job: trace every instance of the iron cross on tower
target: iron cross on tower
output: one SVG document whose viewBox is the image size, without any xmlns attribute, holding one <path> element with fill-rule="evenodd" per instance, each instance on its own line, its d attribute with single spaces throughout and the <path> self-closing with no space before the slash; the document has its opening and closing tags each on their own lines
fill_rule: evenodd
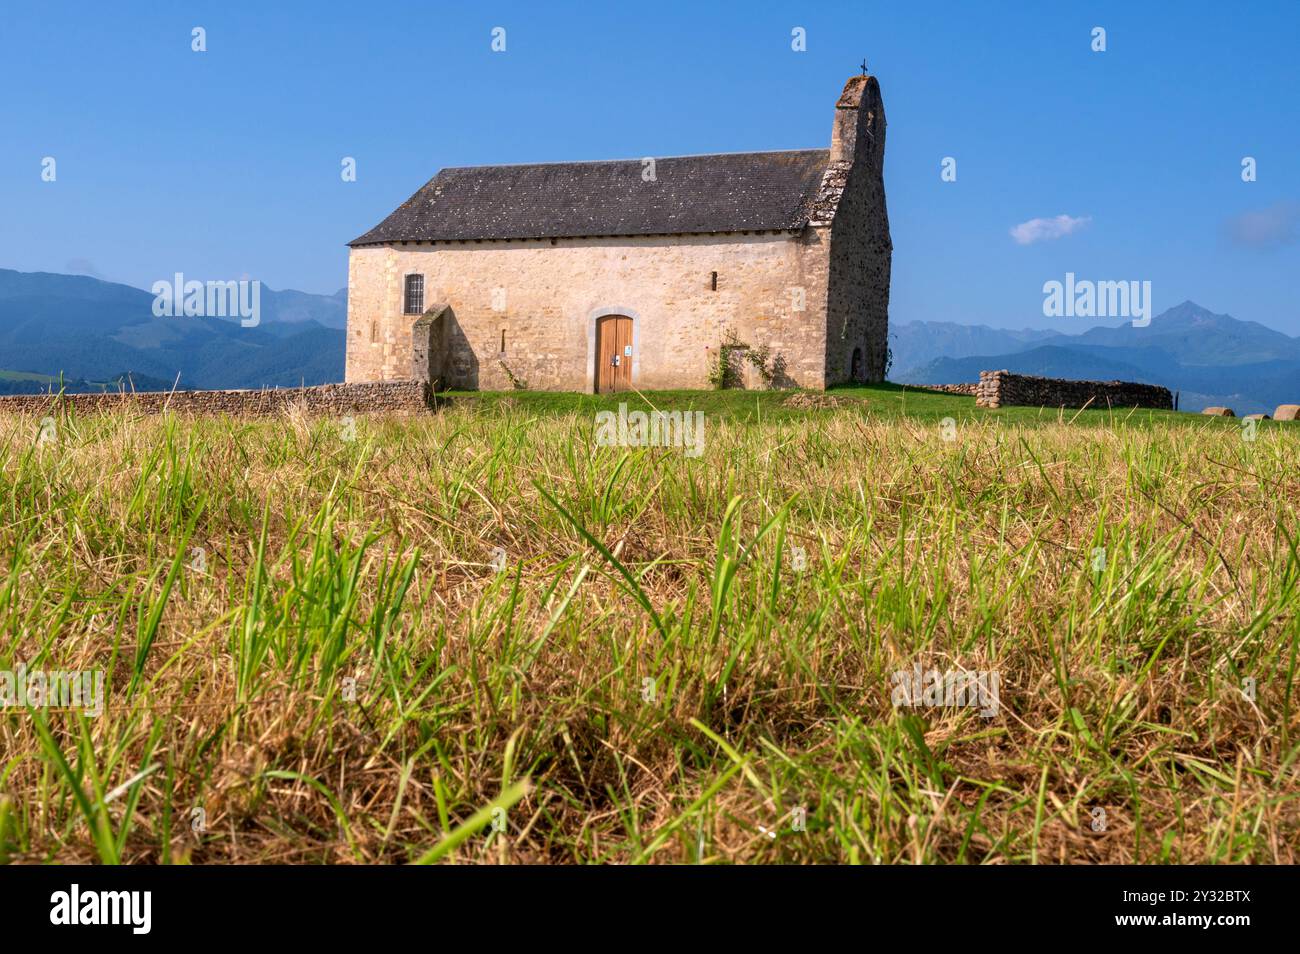
<svg viewBox="0 0 1300 954">
<path fill-rule="evenodd" d="M 864 57 L 861 65 L 862 75 L 865 76 L 867 75 L 867 63 Z"/>
</svg>

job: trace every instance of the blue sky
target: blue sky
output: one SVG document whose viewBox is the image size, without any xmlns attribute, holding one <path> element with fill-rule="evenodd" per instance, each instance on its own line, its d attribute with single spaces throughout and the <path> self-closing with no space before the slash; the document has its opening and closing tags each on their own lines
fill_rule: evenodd
<svg viewBox="0 0 1300 954">
<path fill-rule="evenodd" d="M 1080 331 L 1098 319 L 1044 319 L 1042 284 L 1072 271 L 1081 279 L 1151 281 L 1155 312 L 1188 300 L 1300 335 L 1300 3 L 683 3 L 660 0 L 647 4 L 258 3 L 230 0 L 221 3 L 7 4 L 0 35 L 0 268 L 87 272 L 142 287 L 180 271 L 200 280 L 250 277 L 272 287 L 331 293 L 346 285 L 346 242 L 372 226 L 443 166 L 611 158 L 827 146 L 838 90 L 864 56 L 882 84 L 888 123 L 886 182 L 895 250 L 891 321 L 942 320 Z M 1010 229 L 1031 220 L 1063 215 L 1085 221 L 1069 235 L 1019 245 Z M 207 53 L 191 51 L 191 29 L 206 29 Z M 941 161 L 957 159 L 957 182 L 941 182 Z M 1256 158 L 1258 181 L 1242 182 L 1241 161 Z M 341 180 L 341 160 L 356 158 L 357 182 Z M 491 30 L 506 28 L 506 52 L 491 51 Z M 1106 52 L 1090 49 L 1095 26 L 1106 28 Z M 45 156 L 56 159 L 56 181 L 40 178 Z M 795 27 L 806 30 L 806 52 L 790 48 Z"/>
</svg>

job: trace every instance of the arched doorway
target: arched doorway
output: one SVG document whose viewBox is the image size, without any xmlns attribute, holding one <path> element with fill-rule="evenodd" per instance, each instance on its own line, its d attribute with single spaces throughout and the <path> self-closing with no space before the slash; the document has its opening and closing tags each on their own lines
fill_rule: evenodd
<svg viewBox="0 0 1300 954">
<path fill-rule="evenodd" d="M 857 347 L 852 351 L 851 361 L 850 380 L 856 383 L 860 383 L 864 380 L 863 355 L 861 347 Z"/>
<path fill-rule="evenodd" d="M 625 315 L 609 314 L 598 318 L 596 322 L 596 344 L 595 391 L 600 394 L 630 390 L 632 382 L 633 319 Z"/>
</svg>

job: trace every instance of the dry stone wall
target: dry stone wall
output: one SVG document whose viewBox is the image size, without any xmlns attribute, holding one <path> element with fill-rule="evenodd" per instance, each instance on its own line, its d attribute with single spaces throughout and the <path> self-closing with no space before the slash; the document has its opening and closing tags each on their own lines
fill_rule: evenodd
<svg viewBox="0 0 1300 954">
<path fill-rule="evenodd" d="M 427 385 L 417 381 L 393 382 L 330 384 L 309 387 L 254 390 L 177 391 L 171 392 L 120 392 L 77 394 L 47 394 L 0 396 L 0 413 L 44 413 L 71 408 L 78 412 L 131 410 L 146 413 L 157 413 L 165 410 L 193 413 L 225 413 L 233 415 L 278 414 L 294 406 L 308 412 L 331 415 L 352 413 L 425 411 L 429 406 Z"/>
<path fill-rule="evenodd" d="M 956 384 L 926 385 L 916 385 L 910 386 L 919 389 L 943 393 L 961 395 L 974 396 L 978 394 L 979 385 L 975 383 L 958 383 Z"/>
<path fill-rule="evenodd" d="M 1023 406 L 1081 408 L 1136 407 L 1173 410 L 1173 395 L 1167 388 L 1147 384 L 1117 381 L 1079 381 L 1013 374 L 1006 370 L 980 371 L 980 380 L 976 388 L 976 406 L 990 408 L 1009 406 Z"/>
</svg>

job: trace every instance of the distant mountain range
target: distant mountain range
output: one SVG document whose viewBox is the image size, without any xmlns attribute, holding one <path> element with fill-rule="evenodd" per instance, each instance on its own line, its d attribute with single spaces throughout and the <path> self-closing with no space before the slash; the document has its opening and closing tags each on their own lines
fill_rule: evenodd
<svg viewBox="0 0 1300 954">
<path fill-rule="evenodd" d="M 153 293 L 84 276 L 23 272 L 0 269 L 0 393 L 31 393 L 58 386 L 59 379 L 69 391 L 99 390 L 125 379 L 139 391 L 176 386 L 186 389 L 247 388 L 323 383 L 343 380 L 346 313 L 346 291 L 329 296 L 261 288 L 259 326 L 245 329 L 237 319 L 153 316 Z"/>
<path fill-rule="evenodd" d="M 61 385 L 73 392 L 133 387 L 138 390 L 244 388 L 324 383 L 343 379 L 347 291 L 328 296 L 261 288 L 261 324 L 245 329 L 237 319 L 154 317 L 151 292 L 84 276 L 0 270 L 0 393 L 33 393 Z M 1278 403 L 1300 403 L 1300 340 L 1255 323 L 1213 313 L 1189 301 L 1158 315 L 1143 329 L 1130 325 L 1096 327 L 1077 335 L 1041 330 L 1010 330 L 943 322 L 912 322 L 891 327 L 892 380 L 902 383 L 939 384 L 976 381 L 980 370 L 1000 369 L 1063 378 L 1139 381 L 1160 384 L 1180 393 L 1180 409 L 1194 411 L 1213 404 L 1232 406 L 1238 414 L 1273 411 Z"/>
<path fill-rule="evenodd" d="M 1163 385 L 1179 393 L 1181 410 L 1198 411 L 1209 405 L 1227 405 L 1240 414 L 1272 411 L 1280 403 L 1300 403 L 1300 338 L 1293 338 L 1260 324 L 1213 313 L 1188 300 L 1153 318 L 1148 327 L 1133 327 L 1131 321 L 1119 326 L 1095 327 L 1076 336 L 1047 331 L 1011 331 L 941 322 L 913 322 L 890 330 L 895 370 L 890 379 L 900 383 L 938 384 L 976 381 L 980 370 L 1005 369 L 1019 373 L 1078 379 L 1138 381 Z"/>
</svg>

